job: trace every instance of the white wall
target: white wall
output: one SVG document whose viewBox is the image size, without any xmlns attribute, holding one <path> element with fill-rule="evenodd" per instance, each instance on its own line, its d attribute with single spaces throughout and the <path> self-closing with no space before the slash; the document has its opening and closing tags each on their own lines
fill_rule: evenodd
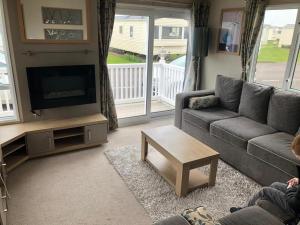
<svg viewBox="0 0 300 225">
<path fill-rule="evenodd" d="M 202 81 L 202 89 L 213 89 L 215 86 L 215 80 L 217 75 L 220 74 L 237 78 L 240 78 L 241 74 L 241 61 L 240 56 L 236 55 L 232 55 L 223 53 L 217 53 L 217 47 L 218 31 L 220 24 L 221 10 L 228 8 L 237 8 L 244 7 L 244 1 L 240 0 L 212 0 L 211 3 L 209 22 L 209 26 L 211 30 L 211 34 L 209 50 L 208 57 L 205 58 L 204 63 L 204 69 L 203 73 L 204 75 Z"/>
</svg>

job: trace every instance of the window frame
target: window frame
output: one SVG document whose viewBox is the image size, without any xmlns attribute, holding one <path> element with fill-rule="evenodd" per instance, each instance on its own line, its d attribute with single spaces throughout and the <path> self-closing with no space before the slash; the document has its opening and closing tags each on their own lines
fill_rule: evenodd
<svg viewBox="0 0 300 225">
<path fill-rule="evenodd" d="M 6 10 L 7 6 L 3 0 L 0 0 L 0 9 L 1 13 L 0 17 L 3 22 L 3 45 L 5 53 L 5 58 L 7 62 L 7 68 L 9 84 L 9 88 L 13 106 L 13 110 L 14 114 L 13 116 L 0 117 L 0 125 L 19 123 L 21 120 L 19 106 L 20 108 L 17 94 L 15 76 L 16 69 L 15 66 L 13 59 L 13 53 L 11 47 L 11 42 L 9 41 L 9 37 L 10 33 L 8 32 L 9 28 L 9 24 L 8 17 L 6 13 Z"/>
<path fill-rule="evenodd" d="M 298 40 L 300 46 L 300 4 L 282 4 L 280 5 L 270 5 L 266 7 L 266 10 L 275 10 L 294 9 L 298 9 L 298 12 L 296 20 L 295 27 L 291 44 L 290 52 L 288 58 L 285 71 L 283 78 L 283 82 L 280 88 L 277 89 L 279 89 L 291 91 L 300 92 L 300 88 L 299 90 L 293 89 L 291 87 L 294 75 L 294 71 L 296 67 L 295 60 L 297 60 L 296 56 L 294 55 L 298 54 L 297 49 L 299 49 L 299 46 L 297 46 Z M 262 24 L 260 30 L 253 52 L 251 61 L 250 62 L 250 71 L 249 82 L 255 83 L 266 86 L 270 86 L 269 85 L 256 82 L 255 81 L 255 75 L 256 69 L 257 59 L 259 52 L 259 48 L 260 46 L 262 33 L 264 24 Z"/>
</svg>

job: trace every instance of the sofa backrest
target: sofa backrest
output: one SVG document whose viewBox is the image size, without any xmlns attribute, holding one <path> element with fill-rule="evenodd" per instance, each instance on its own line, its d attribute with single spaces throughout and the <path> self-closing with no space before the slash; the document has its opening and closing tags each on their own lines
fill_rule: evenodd
<svg viewBox="0 0 300 225">
<path fill-rule="evenodd" d="M 222 107 L 232 111 L 237 112 L 239 107 L 241 94 L 243 85 L 243 81 L 241 80 L 228 77 L 220 75 L 218 75 L 216 79 L 215 94 L 220 100 L 220 104 Z"/>
<path fill-rule="evenodd" d="M 288 91 L 276 90 L 272 95 L 270 99 L 268 114 L 267 123 L 270 126 L 280 131 L 286 132 L 290 134 L 295 135 L 299 128 L 300 124 L 300 94 L 293 93 Z"/>
</svg>

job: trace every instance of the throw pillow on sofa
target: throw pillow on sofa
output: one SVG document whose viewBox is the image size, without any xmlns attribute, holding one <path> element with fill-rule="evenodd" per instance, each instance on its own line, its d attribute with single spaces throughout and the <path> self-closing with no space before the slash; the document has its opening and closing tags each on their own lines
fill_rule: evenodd
<svg viewBox="0 0 300 225">
<path fill-rule="evenodd" d="M 200 109 L 207 108 L 215 106 L 219 104 L 219 98 L 213 95 L 207 95 L 209 96 L 197 97 L 191 97 L 189 100 L 189 108 L 194 109 Z"/>
<path fill-rule="evenodd" d="M 241 94 L 243 85 L 243 81 L 241 80 L 236 79 L 219 75 L 218 75 L 216 79 L 215 94 L 216 96 L 220 98 L 220 104 L 222 107 L 232 111 L 237 112 L 239 107 Z"/>
<path fill-rule="evenodd" d="M 270 97 L 272 93 L 273 89 L 273 87 L 268 87 L 256 84 L 244 82 L 243 86 L 239 108 L 239 114 L 254 120 L 258 122 L 265 123 L 266 123 L 267 119 L 268 110 Z"/>
<path fill-rule="evenodd" d="M 300 95 L 295 93 L 285 91 L 277 90 L 271 96 L 268 113 L 267 123 L 272 127 L 280 131 L 283 131 L 293 135 L 298 131 L 300 124 Z"/>
<path fill-rule="evenodd" d="M 192 225 L 221 225 L 221 224 L 213 219 L 212 216 L 209 215 L 207 211 L 204 207 L 200 206 L 201 207 L 196 207 L 198 208 L 184 210 L 184 211 L 181 215 Z"/>
</svg>

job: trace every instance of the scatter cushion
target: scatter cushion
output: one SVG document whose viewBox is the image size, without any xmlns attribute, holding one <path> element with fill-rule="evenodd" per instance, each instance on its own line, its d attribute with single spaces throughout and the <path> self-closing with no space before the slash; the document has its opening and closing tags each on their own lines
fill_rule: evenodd
<svg viewBox="0 0 300 225">
<path fill-rule="evenodd" d="M 243 85 L 243 81 L 241 80 L 231 78 L 220 75 L 218 75 L 216 79 L 215 94 L 216 96 L 220 98 L 220 105 L 225 108 L 229 110 L 237 112 L 239 107 L 241 94 Z"/>
<path fill-rule="evenodd" d="M 211 135 L 220 139 L 225 142 L 241 148 L 246 151 L 248 142 L 249 140 L 262 135 L 271 134 L 276 132 L 276 130 L 269 126 L 265 124 L 259 123 L 255 121 L 245 117 L 236 117 L 234 118 L 222 120 L 211 123 L 210 127 L 210 131 Z"/>
<path fill-rule="evenodd" d="M 300 95 L 295 93 L 284 91 L 277 90 L 272 95 L 270 101 L 268 113 L 267 124 L 271 126 L 277 130 L 280 131 L 286 132 L 293 135 L 298 131 L 300 124 Z"/>
<path fill-rule="evenodd" d="M 272 93 L 273 89 L 273 87 L 262 86 L 257 84 L 250 83 L 244 82 L 243 86 L 239 108 L 239 114 L 254 120 L 258 122 L 265 123 L 267 122 L 267 117 L 270 97 Z"/>
<path fill-rule="evenodd" d="M 221 120 L 224 119 L 231 118 L 239 116 L 238 114 L 232 111 L 219 107 L 211 107 L 213 108 L 208 108 L 199 110 L 195 110 L 187 108 L 182 111 L 182 115 L 183 121 L 184 121 L 193 125 L 201 129 L 203 129 L 209 131 L 210 124 L 215 121 Z"/>
<path fill-rule="evenodd" d="M 210 215 L 209 214 L 205 208 L 201 206 L 202 207 L 196 207 L 198 208 L 184 210 L 184 211 L 181 215 L 192 225 L 221 225 L 220 223 L 213 219 L 214 218 Z"/>
<path fill-rule="evenodd" d="M 207 108 L 215 106 L 217 106 L 219 102 L 219 98 L 213 95 L 209 95 L 207 96 L 197 97 L 193 97 L 189 99 L 189 108 L 194 109 L 200 109 Z"/>
<path fill-rule="evenodd" d="M 262 136 L 254 138 L 255 139 L 250 140 L 247 148 L 247 152 L 257 158 L 294 176 L 298 176 L 296 164 L 300 166 L 300 160 L 297 159 L 292 152 L 291 146 L 294 136 L 290 134 L 283 132 L 278 132 L 276 133 Z"/>
</svg>

